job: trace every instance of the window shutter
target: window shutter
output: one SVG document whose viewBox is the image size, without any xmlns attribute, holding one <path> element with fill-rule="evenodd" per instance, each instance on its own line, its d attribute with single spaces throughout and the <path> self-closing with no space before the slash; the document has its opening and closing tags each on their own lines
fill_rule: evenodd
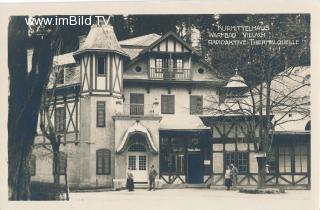
<svg viewBox="0 0 320 210">
<path fill-rule="evenodd" d="M 103 159 L 102 154 L 103 156 L 103 152 L 102 150 L 98 150 L 96 154 L 96 161 L 97 165 L 96 170 L 96 174 L 102 174 L 103 170 L 103 161 L 102 161 Z"/>
<path fill-rule="evenodd" d="M 104 155 L 103 153 L 104 157 L 103 159 L 104 161 L 104 169 L 103 173 L 106 174 L 110 174 L 110 161 L 111 163 L 110 158 L 111 154 L 109 153 L 112 153 L 108 150 L 104 150 Z"/>
<path fill-rule="evenodd" d="M 161 110 L 162 114 L 166 114 L 167 112 L 167 97 L 163 95 L 161 97 Z"/>
<path fill-rule="evenodd" d="M 175 103 L 175 99 L 174 95 L 162 95 L 161 98 L 161 110 L 162 114 L 174 114 Z"/>
<path fill-rule="evenodd" d="M 97 127 L 105 127 L 105 102 L 103 101 L 97 101 Z"/>
<path fill-rule="evenodd" d="M 106 149 L 100 149 L 96 151 L 96 174 L 99 175 L 107 175 L 111 173 L 111 151 Z"/>
<path fill-rule="evenodd" d="M 169 95 L 171 96 L 168 96 L 169 102 L 168 106 L 169 104 L 169 106 L 168 110 L 169 108 L 168 112 L 171 114 L 174 114 L 174 109 L 175 99 L 173 95 Z"/>
</svg>

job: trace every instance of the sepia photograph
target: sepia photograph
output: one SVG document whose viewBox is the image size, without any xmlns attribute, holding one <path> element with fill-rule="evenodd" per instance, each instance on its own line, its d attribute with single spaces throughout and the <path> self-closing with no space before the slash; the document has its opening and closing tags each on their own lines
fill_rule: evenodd
<svg viewBox="0 0 320 210">
<path fill-rule="evenodd" d="M 33 15 L 12 15 L 8 17 L 7 33 L 8 39 L 8 77 L 7 150 L 7 164 L 8 172 L 6 201 L 61 201 L 58 203 L 107 201 L 120 206 L 109 209 L 121 209 L 124 204 L 135 209 L 143 203 L 142 209 L 169 209 L 164 207 L 170 203 L 182 209 L 192 209 L 211 206 L 216 200 L 225 204 L 223 209 L 228 209 L 228 203 L 234 199 L 240 201 L 260 200 L 266 202 L 277 200 L 284 205 L 292 200 L 296 202 L 311 199 L 317 177 L 311 177 L 311 171 L 320 169 L 312 167 L 311 136 L 311 13 L 250 13 L 142 14 L 126 13 L 120 14 L 62 15 L 44 15 L 40 13 Z M 187 204 L 192 200 L 199 200 L 199 204 Z"/>
</svg>

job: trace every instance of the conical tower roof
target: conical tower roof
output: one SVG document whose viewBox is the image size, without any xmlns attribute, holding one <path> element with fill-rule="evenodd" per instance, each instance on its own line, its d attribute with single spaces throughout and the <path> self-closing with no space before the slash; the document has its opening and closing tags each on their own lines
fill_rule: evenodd
<svg viewBox="0 0 320 210">
<path fill-rule="evenodd" d="M 244 78 L 238 74 L 238 69 L 236 69 L 235 72 L 236 72 L 235 75 L 230 78 L 226 86 L 224 87 L 231 88 L 241 88 L 248 87 L 245 82 Z"/>
<path fill-rule="evenodd" d="M 112 26 L 103 24 L 99 25 L 96 24 L 91 27 L 91 29 L 84 43 L 80 48 L 80 49 L 75 52 L 74 55 L 80 54 L 87 51 L 109 52 L 113 52 L 126 56 L 128 56 L 125 52 L 120 46 Z"/>
</svg>

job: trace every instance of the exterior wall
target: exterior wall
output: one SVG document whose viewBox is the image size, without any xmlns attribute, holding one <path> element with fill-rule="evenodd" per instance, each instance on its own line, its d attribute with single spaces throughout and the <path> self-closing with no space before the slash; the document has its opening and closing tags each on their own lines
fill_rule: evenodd
<svg viewBox="0 0 320 210">
<path fill-rule="evenodd" d="M 81 124 L 81 133 L 80 137 L 81 153 L 84 155 L 81 159 L 82 164 L 80 186 L 101 186 L 112 187 L 112 180 L 114 176 L 114 129 L 114 123 L 112 117 L 115 112 L 115 98 L 111 97 L 107 97 L 89 96 L 91 97 L 81 98 L 81 114 L 80 118 Z M 96 151 L 99 149 L 109 149 L 111 152 L 111 175 L 96 175 Z M 106 101 L 106 127 L 96 127 L 97 118 L 96 111 L 97 101 Z"/>
<path fill-rule="evenodd" d="M 31 176 L 31 181 L 48 182 L 53 183 L 53 154 L 49 150 L 44 148 L 42 144 L 44 136 L 37 136 L 35 140 L 35 145 L 33 150 L 33 154 L 36 158 L 36 171 L 35 176 Z M 61 144 L 60 148 L 60 152 L 64 152 L 67 156 L 67 168 L 68 182 L 71 187 L 78 186 L 80 181 L 80 170 L 79 170 L 81 166 L 79 161 L 81 156 L 79 144 L 68 143 L 66 144 Z M 76 138 L 74 133 L 67 135 L 67 139 L 71 141 L 71 140 Z M 65 178 L 62 174 L 60 177 L 60 183 L 63 184 L 65 183 Z M 50 148 L 51 147 L 47 139 L 45 147 Z"/>
<path fill-rule="evenodd" d="M 128 139 L 128 141 L 123 152 L 117 153 L 115 151 L 120 145 L 127 130 L 137 122 L 138 119 L 140 124 L 145 127 L 149 132 L 151 136 L 151 140 L 159 152 L 159 123 L 160 117 L 152 117 L 140 118 L 128 117 L 114 116 L 115 132 L 115 139 L 114 137 L 115 145 L 115 150 L 114 148 L 115 156 L 115 178 L 116 188 L 124 187 L 127 175 L 127 170 L 128 166 L 127 159 L 128 151 L 127 153 L 128 146 L 133 142 Z M 152 153 L 146 144 L 147 152 L 147 160 L 148 158 L 147 172 L 152 165 L 154 165 L 156 170 L 159 171 L 159 158 L 158 154 Z M 147 176 L 146 179 L 147 182 Z"/>
<path fill-rule="evenodd" d="M 144 103 L 147 104 L 152 105 L 155 101 L 159 102 L 160 115 L 166 117 L 164 116 L 168 115 L 172 116 L 172 114 L 161 114 L 161 95 L 175 95 L 175 111 L 174 116 L 185 115 L 190 115 L 190 96 L 195 95 L 203 96 L 203 106 L 204 108 L 212 106 L 209 100 L 212 98 L 218 98 L 216 91 L 214 89 L 197 86 L 191 87 L 191 94 L 189 94 L 189 88 L 186 86 L 182 87 L 172 86 L 170 89 L 170 93 L 168 93 L 168 87 L 162 86 L 154 86 L 150 87 L 141 85 L 126 85 L 124 89 L 124 96 L 125 100 L 124 103 L 130 103 L 130 93 L 144 93 Z M 204 115 L 208 114 L 204 110 Z M 147 91 L 149 87 L 149 92 Z"/>
</svg>

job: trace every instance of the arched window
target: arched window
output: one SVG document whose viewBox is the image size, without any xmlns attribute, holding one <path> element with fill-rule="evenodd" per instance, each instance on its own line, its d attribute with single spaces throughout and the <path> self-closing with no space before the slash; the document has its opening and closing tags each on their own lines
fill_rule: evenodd
<svg viewBox="0 0 320 210">
<path fill-rule="evenodd" d="M 128 148 L 128 152 L 146 152 L 146 149 L 144 145 L 140 143 L 134 143 Z"/>
<path fill-rule="evenodd" d="M 30 171 L 29 172 L 30 176 L 35 176 L 36 174 L 36 156 L 35 155 L 31 155 L 30 162 Z"/>
<path fill-rule="evenodd" d="M 100 149 L 96 151 L 96 174 L 99 175 L 107 175 L 111 174 L 111 151 L 107 149 Z"/>
</svg>

